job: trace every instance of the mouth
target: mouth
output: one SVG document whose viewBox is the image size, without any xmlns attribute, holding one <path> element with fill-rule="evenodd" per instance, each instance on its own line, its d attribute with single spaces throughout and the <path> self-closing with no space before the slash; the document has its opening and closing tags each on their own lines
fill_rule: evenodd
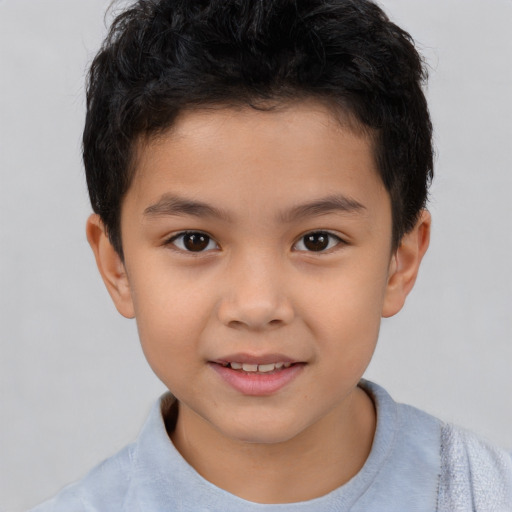
<svg viewBox="0 0 512 512">
<path fill-rule="evenodd" d="M 251 373 L 262 373 L 267 374 L 278 371 L 278 370 L 290 368 L 294 364 L 298 363 L 284 362 L 279 362 L 263 364 L 246 363 L 236 362 L 221 362 L 217 364 L 219 364 L 224 367 L 237 371 Z"/>
<path fill-rule="evenodd" d="M 302 373 L 306 363 L 297 361 L 278 354 L 259 357 L 243 354 L 237 354 L 220 360 L 210 361 L 210 365 L 224 382 L 237 391 L 245 395 L 256 396 L 268 396 L 276 393 L 289 384 Z"/>
</svg>

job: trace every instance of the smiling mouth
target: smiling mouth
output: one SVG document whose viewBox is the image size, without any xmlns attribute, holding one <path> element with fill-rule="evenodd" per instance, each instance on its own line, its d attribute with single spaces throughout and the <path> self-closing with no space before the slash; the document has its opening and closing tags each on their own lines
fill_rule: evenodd
<svg viewBox="0 0 512 512">
<path fill-rule="evenodd" d="M 208 362 L 222 380 L 237 392 L 247 396 L 269 396 L 278 392 L 298 377 L 307 363 L 291 359 L 281 354 L 252 355 L 248 354 L 233 354 L 222 359 Z"/>
<path fill-rule="evenodd" d="M 265 364 L 256 364 L 233 362 L 224 362 L 220 365 L 224 367 L 230 368 L 237 371 L 251 373 L 268 373 L 273 372 L 277 370 L 286 369 L 293 365 L 295 363 L 287 362 L 280 362 Z"/>
</svg>

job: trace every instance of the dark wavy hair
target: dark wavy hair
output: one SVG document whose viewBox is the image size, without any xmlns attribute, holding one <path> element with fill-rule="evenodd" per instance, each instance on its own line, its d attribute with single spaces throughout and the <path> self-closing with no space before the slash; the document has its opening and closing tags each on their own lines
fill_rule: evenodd
<svg viewBox="0 0 512 512">
<path fill-rule="evenodd" d="M 433 170 L 432 127 L 425 97 L 422 88 L 427 76 L 424 64 L 409 34 L 394 24 L 376 4 L 368 0 L 138 0 L 114 20 L 109 33 L 90 68 L 87 90 L 87 113 L 83 141 L 83 156 L 92 208 L 100 215 L 116 251 L 123 257 L 120 224 L 121 204 L 133 178 L 135 147 L 141 137 L 150 137 L 169 128 L 181 110 L 211 105 L 247 105 L 255 108 L 287 101 L 314 98 L 325 101 L 371 135 L 379 174 L 391 198 L 393 225 L 393 247 L 397 247 L 404 233 L 412 228 L 425 205 Z"/>
</svg>

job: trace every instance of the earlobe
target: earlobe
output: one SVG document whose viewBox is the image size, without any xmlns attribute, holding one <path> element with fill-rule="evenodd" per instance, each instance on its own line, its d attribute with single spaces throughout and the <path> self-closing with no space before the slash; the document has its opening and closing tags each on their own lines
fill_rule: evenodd
<svg viewBox="0 0 512 512">
<path fill-rule="evenodd" d="M 400 245 L 393 256 L 390 263 L 388 280 L 382 314 L 383 317 L 391 317 L 401 310 L 405 302 L 407 296 L 412 289 L 416 280 L 422 259 L 428 248 L 430 239 L 431 216 L 427 210 L 423 210 L 414 228 L 403 236 Z"/>
<path fill-rule="evenodd" d="M 97 266 L 106 287 L 119 313 L 127 318 L 134 318 L 134 313 L 133 303 L 128 278 L 123 261 L 112 245 L 107 234 L 105 227 L 100 217 L 96 214 L 92 214 L 87 220 L 86 229 L 87 238 L 95 256 Z"/>
</svg>

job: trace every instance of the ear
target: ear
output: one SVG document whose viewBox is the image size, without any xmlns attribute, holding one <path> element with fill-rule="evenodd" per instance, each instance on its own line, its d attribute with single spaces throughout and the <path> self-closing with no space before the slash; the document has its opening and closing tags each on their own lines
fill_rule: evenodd
<svg viewBox="0 0 512 512">
<path fill-rule="evenodd" d="M 102 278 L 111 297 L 116 307 L 120 314 L 127 318 L 132 318 L 135 316 L 132 298 L 128 278 L 123 261 L 112 245 L 107 234 L 106 229 L 100 217 L 96 214 L 92 214 L 87 220 L 86 229 L 87 238 L 95 256 L 97 266 Z"/>
<path fill-rule="evenodd" d="M 416 280 L 422 259 L 428 248 L 430 239 L 431 216 L 427 210 L 423 210 L 414 228 L 403 236 L 400 245 L 391 259 L 388 276 L 388 280 L 382 314 L 383 317 L 391 317 L 401 310 L 405 302 L 407 296 L 412 289 Z"/>
</svg>

